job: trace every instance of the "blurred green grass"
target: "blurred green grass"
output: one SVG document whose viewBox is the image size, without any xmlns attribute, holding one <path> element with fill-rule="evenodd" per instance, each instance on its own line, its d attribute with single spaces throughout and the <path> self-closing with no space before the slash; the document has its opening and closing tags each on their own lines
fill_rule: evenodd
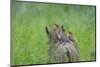
<svg viewBox="0 0 100 67">
<path fill-rule="evenodd" d="M 48 42 L 48 38 L 45 31 L 45 26 L 51 26 L 56 23 L 56 24 L 60 24 L 65 26 L 64 27 L 66 31 L 69 30 L 73 32 L 74 32 L 75 36 L 77 40 L 80 53 L 80 61 L 91 61 L 96 60 L 95 57 L 95 23 L 95 6 L 87 6 L 73 5 L 69 5 L 51 4 L 39 3 L 21 2 L 13 2 L 12 5 L 12 33 L 12 65 L 18 65 L 35 64 L 46 64 L 48 60 L 48 44 L 49 46 Z"/>
</svg>

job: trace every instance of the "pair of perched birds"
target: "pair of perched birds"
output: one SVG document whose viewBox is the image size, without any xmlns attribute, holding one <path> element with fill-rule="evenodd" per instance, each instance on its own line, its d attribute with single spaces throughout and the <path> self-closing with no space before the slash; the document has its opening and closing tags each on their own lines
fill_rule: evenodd
<svg viewBox="0 0 100 67">
<path fill-rule="evenodd" d="M 64 27 L 59 25 L 55 24 L 53 28 L 49 29 L 47 28 L 49 27 L 45 27 L 46 32 L 48 36 L 50 45 L 49 44 L 48 54 L 48 58 L 49 56 L 48 61 L 49 63 L 53 61 L 54 60 L 56 60 L 54 61 L 58 63 L 65 62 L 74 62 L 78 61 L 79 57 L 79 54 L 78 45 L 75 38 L 73 33 L 72 32 L 68 32 L 67 36 L 65 33 L 65 31 Z"/>
</svg>

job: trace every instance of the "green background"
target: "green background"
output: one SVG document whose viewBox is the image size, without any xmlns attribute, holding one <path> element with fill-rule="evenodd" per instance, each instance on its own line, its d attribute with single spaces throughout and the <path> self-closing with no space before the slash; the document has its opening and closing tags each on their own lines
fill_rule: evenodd
<svg viewBox="0 0 100 67">
<path fill-rule="evenodd" d="M 96 36 L 95 27 L 96 22 L 95 15 L 96 17 L 95 12 L 96 11 L 95 8 L 97 7 L 93 6 L 88 6 L 74 5 L 70 5 L 52 4 L 41 3 L 27 2 L 12 2 L 11 11 L 11 20 L 12 30 L 11 34 L 12 38 L 11 40 L 12 52 L 12 56 L 11 54 L 12 65 L 19 65 L 36 64 L 47 64 L 48 58 L 48 47 L 49 47 L 47 34 L 46 34 L 45 30 L 45 26 L 51 26 L 56 23 L 56 24 L 63 25 L 66 31 L 68 30 L 74 33 L 77 40 L 80 53 L 80 61 L 93 61 L 97 60 L 95 58 L 95 34 Z"/>
</svg>

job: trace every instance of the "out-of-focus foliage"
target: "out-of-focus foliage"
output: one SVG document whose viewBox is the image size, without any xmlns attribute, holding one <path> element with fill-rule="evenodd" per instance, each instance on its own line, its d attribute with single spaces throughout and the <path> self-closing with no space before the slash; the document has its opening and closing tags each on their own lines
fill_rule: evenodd
<svg viewBox="0 0 100 67">
<path fill-rule="evenodd" d="M 68 30 L 74 33 L 77 40 L 80 53 L 80 61 L 90 61 L 95 60 L 95 22 L 95 6 L 86 6 L 74 5 L 70 5 L 52 4 L 41 3 L 27 2 L 12 2 L 11 15 L 12 15 L 11 19 L 12 27 L 12 33 L 11 31 L 12 37 L 12 65 L 16 65 L 37 64 L 46 64 L 48 60 L 48 49 L 49 45 L 48 42 L 48 38 L 45 31 L 45 26 L 51 26 L 56 23 L 56 24 L 63 25 L 66 31 Z"/>
</svg>

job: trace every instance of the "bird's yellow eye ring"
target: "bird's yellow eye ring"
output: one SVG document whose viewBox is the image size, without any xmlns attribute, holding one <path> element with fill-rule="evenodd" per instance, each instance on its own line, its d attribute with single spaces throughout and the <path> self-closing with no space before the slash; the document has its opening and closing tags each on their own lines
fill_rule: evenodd
<svg viewBox="0 0 100 67">
<path fill-rule="evenodd" d="M 57 34 L 58 38 L 61 38 L 61 34 L 62 35 L 60 31 L 58 30 L 57 29 Z"/>
</svg>

